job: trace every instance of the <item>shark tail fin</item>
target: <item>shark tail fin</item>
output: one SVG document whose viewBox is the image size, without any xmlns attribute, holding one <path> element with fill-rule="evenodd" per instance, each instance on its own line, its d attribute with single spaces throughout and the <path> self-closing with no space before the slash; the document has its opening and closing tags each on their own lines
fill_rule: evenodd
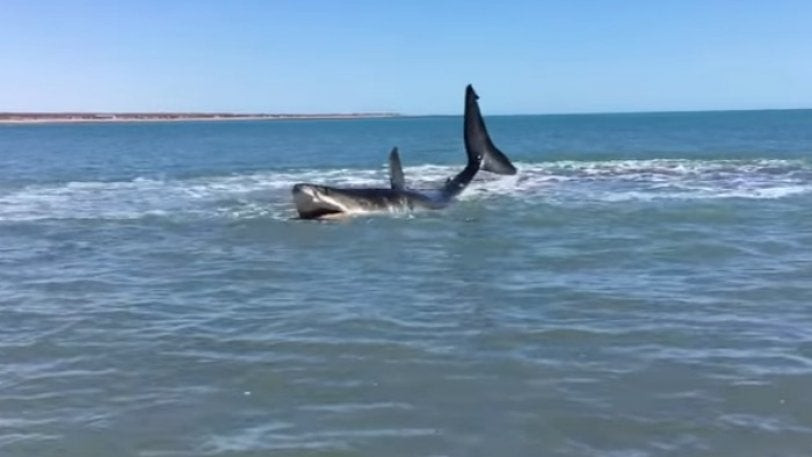
<svg viewBox="0 0 812 457">
<path fill-rule="evenodd" d="M 517 169 L 504 154 L 491 143 L 490 147 L 484 157 L 482 169 L 494 173 L 504 175 L 513 175 L 517 173 Z"/>
<path fill-rule="evenodd" d="M 401 190 L 405 189 L 405 180 L 397 147 L 394 147 L 389 154 L 389 167 L 391 188 L 397 190 Z"/>
<path fill-rule="evenodd" d="M 464 121 L 464 133 L 465 145 L 469 160 L 469 164 L 475 161 L 479 162 L 482 169 L 496 174 L 511 175 L 516 174 L 517 170 L 505 154 L 500 151 L 492 142 L 486 128 L 477 102 L 478 96 L 470 84 L 466 88 L 466 97 Z"/>
</svg>

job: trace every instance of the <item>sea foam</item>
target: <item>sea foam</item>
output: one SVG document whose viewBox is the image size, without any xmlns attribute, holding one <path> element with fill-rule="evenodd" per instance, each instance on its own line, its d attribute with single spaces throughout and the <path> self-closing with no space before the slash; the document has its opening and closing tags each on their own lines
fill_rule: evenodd
<svg viewBox="0 0 812 457">
<path fill-rule="evenodd" d="M 133 219 L 147 217 L 213 218 L 273 218 L 286 219 L 294 216 L 289 192 L 292 185 L 299 182 L 311 182 L 335 186 L 358 187 L 379 187 L 389 185 L 386 169 L 342 169 L 298 169 L 220 176 L 206 176 L 182 179 L 157 179 L 139 177 L 126 181 L 76 181 L 63 183 L 30 185 L 0 192 L 0 221 L 20 221 L 50 219 Z M 513 176 L 499 176 L 482 172 L 460 198 L 464 200 L 491 198 L 529 199 L 564 205 L 683 199 L 776 199 L 812 192 L 812 166 L 803 160 L 688 160 L 654 159 L 650 160 L 569 161 L 518 163 L 519 173 Z M 417 189 L 435 189 L 443 185 L 446 178 L 458 172 L 461 167 L 425 164 L 405 168 L 407 186 Z"/>
</svg>

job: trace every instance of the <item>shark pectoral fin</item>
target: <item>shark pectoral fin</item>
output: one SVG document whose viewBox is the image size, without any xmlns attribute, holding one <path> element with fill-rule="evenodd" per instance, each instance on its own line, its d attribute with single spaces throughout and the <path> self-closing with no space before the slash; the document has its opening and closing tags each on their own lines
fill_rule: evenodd
<svg viewBox="0 0 812 457">
<path fill-rule="evenodd" d="M 390 153 L 389 158 L 389 167 L 391 188 L 395 190 L 405 190 L 405 180 L 399 156 L 397 147 L 394 147 Z"/>
</svg>

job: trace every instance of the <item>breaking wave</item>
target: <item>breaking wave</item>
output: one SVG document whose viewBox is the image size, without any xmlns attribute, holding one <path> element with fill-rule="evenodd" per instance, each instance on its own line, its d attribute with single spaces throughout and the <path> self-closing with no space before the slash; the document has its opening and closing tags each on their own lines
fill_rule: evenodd
<svg viewBox="0 0 812 457">
<path fill-rule="evenodd" d="M 152 179 L 140 177 L 129 181 L 96 181 L 38 185 L 0 191 L 0 221 L 19 221 L 49 219 L 132 219 L 148 217 L 255 218 L 289 218 L 294 216 L 289 190 L 297 182 L 314 182 L 338 186 L 381 186 L 389 184 L 386 169 L 312 169 L 273 171 L 226 176 L 201 177 L 182 179 Z M 499 176 L 482 173 L 460 198 L 467 200 L 486 198 L 509 198 L 530 199 L 551 204 L 606 203 L 668 199 L 776 199 L 812 192 L 812 165 L 802 160 L 697 160 L 655 159 L 651 160 L 586 161 L 561 161 L 516 164 L 520 171 L 516 176 Z M 405 168 L 408 186 L 415 188 L 437 188 L 448 178 L 460 170 L 459 166 L 422 165 Z"/>
</svg>

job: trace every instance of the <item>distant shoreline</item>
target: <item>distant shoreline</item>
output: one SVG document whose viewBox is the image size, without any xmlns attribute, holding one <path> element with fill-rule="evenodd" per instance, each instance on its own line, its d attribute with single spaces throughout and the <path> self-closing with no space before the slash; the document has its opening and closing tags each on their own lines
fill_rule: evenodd
<svg viewBox="0 0 812 457">
<path fill-rule="evenodd" d="M 77 112 L 55 113 L 24 113 L 0 112 L 0 124 L 34 124 L 57 123 L 112 123 L 135 122 L 175 122 L 198 121 L 229 121 L 262 120 L 327 120 L 381 118 L 402 117 L 397 113 L 338 113 L 316 114 L 245 114 L 223 113 L 87 113 Z"/>
</svg>

